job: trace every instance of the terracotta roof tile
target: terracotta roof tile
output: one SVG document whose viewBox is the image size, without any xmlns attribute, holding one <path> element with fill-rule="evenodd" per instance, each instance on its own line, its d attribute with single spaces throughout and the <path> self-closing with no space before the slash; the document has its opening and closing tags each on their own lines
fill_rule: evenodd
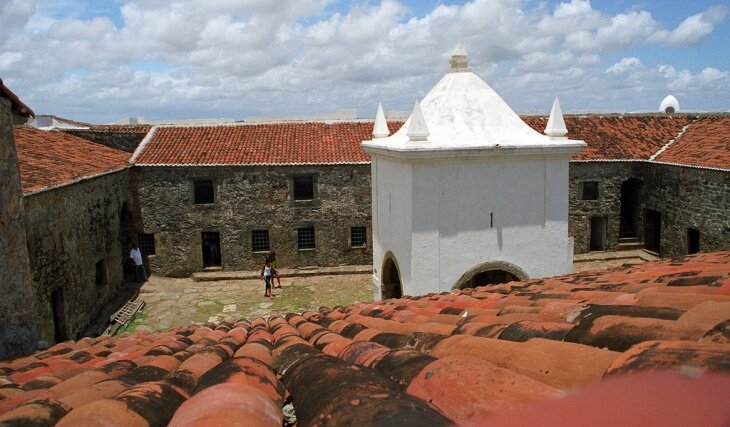
<svg viewBox="0 0 730 427">
<path fill-rule="evenodd" d="M 643 115 L 608 116 L 589 115 L 587 116 L 568 116 L 564 118 L 569 138 L 583 140 L 587 143 L 587 147 L 572 158 L 576 160 L 592 160 L 619 159 L 646 160 L 681 132 L 684 126 L 688 125 L 691 121 L 690 117 L 681 115 L 669 116 Z M 523 117 L 524 121 L 538 132 L 542 133 L 547 123 L 547 117 Z"/>
<path fill-rule="evenodd" d="M 657 157 L 657 161 L 718 168 L 730 169 L 730 117 L 724 116 L 722 117 L 702 117 L 697 120 L 666 150 Z"/>
<path fill-rule="evenodd" d="M 151 137 L 135 161 L 139 165 L 194 165 L 247 164 L 338 164 L 369 163 L 371 157 L 360 148 L 360 142 L 371 138 L 372 122 L 349 122 L 347 123 L 286 123 L 204 126 L 163 126 L 155 128 Z M 401 126 L 401 122 L 392 122 L 388 125 L 395 131 Z"/>
<path fill-rule="evenodd" d="M 72 425 L 167 425 L 211 424 L 219 421 L 279 425 L 283 422 L 282 406 L 290 395 L 300 425 L 329 424 L 382 424 L 393 419 L 404 425 L 483 425 L 499 423 L 534 425 L 547 419 L 564 424 L 573 423 L 646 425 L 727 424 L 730 420 L 725 401 L 730 385 L 730 315 L 727 284 L 730 277 L 730 251 L 696 255 L 621 268 L 382 301 L 287 315 L 177 328 L 170 331 L 88 339 L 56 345 L 48 350 L 0 364 L 0 422 Z M 681 377 L 667 371 L 691 372 L 693 377 Z M 566 390 L 579 390 L 575 395 L 558 399 Z M 651 375 L 636 374 L 642 371 L 659 371 Z M 655 418 L 642 418 L 648 410 Z"/>
<path fill-rule="evenodd" d="M 44 131 L 25 126 L 15 126 L 13 131 L 20 171 L 21 188 L 24 193 L 28 193 L 51 187 L 67 184 L 83 178 L 91 177 L 128 167 L 129 154 L 122 151 L 107 147 L 63 132 L 51 131 Z"/>
</svg>

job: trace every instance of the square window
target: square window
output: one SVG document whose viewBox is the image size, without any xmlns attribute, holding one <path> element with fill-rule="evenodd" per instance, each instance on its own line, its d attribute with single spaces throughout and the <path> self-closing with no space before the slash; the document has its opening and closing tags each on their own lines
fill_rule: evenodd
<svg viewBox="0 0 730 427">
<path fill-rule="evenodd" d="M 303 249 L 315 249 L 315 232 L 314 227 L 309 227 L 305 228 L 298 228 L 298 249 L 302 250 Z"/>
<path fill-rule="evenodd" d="M 213 181 L 209 180 L 202 180 L 198 181 L 194 181 L 194 204 L 209 204 L 214 203 L 214 188 Z"/>
<path fill-rule="evenodd" d="M 594 181 L 589 182 L 582 182 L 582 200 L 598 200 L 599 195 L 598 182 Z"/>
<path fill-rule="evenodd" d="M 155 243 L 155 239 L 154 234 L 138 234 L 138 243 L 140 251 L 142 255 L 154 255 L 156 252 Z"/>
<path fill-rule="evenodd" d="M 269 230 L 251 230 L 251 244 L 253 252 L 268 252 L 270 249 L 269 234 Z"/>
<path fill-rule="evenodd" d="M 312 200 L 314 197 L 314 176 L 294 176 L 293 179 L 293 196 L 294 200 Z"/>
<path fill-rule="evenodd" d="M 367 238 L 366 227 L 351 227 L 351 247 L 363 247 L 367 246 Z"/>
</svg>

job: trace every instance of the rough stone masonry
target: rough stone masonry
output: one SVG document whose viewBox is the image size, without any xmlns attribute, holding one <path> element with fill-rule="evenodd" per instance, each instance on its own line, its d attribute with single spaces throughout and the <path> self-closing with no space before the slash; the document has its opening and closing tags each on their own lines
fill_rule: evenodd
<svg viewBox="0 0 730 427">
<path fill-rule="evenodd" d="M 18 164 L 13 135 L 11 107 L 9 102 L 0 96 L 0 237 L 0 315 L 0 359 L 6 358 L 14 354 L 32 351 L 36 346 L 36 330 L 31 321 L 34 316 L 34 297 L 31 285 L 31 273 L 28 253 L 22 195 L 20 185 Z"/>
</svg>

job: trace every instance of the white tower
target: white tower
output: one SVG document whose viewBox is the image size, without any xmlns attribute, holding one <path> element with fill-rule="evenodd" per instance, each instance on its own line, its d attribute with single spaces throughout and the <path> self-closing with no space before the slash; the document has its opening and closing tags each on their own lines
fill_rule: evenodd
<svg viewBox="0 0 730 427">
<path fill-rule="evenodd" d="M 663 113 L 668 114 L 676 113 L 680 111 L 678 99 L 672 95 L 667 95 L 660 104 L 659 111 Z"/>
<path fill-rule="evenodd" d="M 452 53 L 450 70 L 414 109 L 413 114 L 395 134 L 363 142 L 363 147 L 372 157 L 373 261 L 373 280 L 376 298 L 396 297 L 402 294 L 418 295 L 468 286 L 567 273 L 572 270 L 572 242 L 568 236 L 568 159 L 586 145 L 582 141 L 568 140 L 559 104 L 556 99 L 545 136 L 535 132 L 482 80 L 468 69 L 468 56 L 460 43 Z"/>
</svg>

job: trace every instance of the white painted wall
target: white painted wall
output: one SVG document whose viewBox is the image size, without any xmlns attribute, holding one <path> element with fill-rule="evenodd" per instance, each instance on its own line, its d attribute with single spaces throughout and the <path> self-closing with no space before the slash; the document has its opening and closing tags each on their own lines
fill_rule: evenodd
<svg viewBox="0 0 730 427">
<path fill-rule="evenodd" d="M 417 295 L 450 290 L 465 272 L 482 263 L 493 261 L 506 261 L 520 268 L 532 278 L 566 273 L 570 271 L 572 258 L 568 237 L 568 156 L 535 156 L 479 157 L 456 160 L 408 160 L 373 154 L 373 184 L 374 282 L 378 299 L 385 253 L 392 251 L 398 261 L 404 294 Z"/>
</svg>

